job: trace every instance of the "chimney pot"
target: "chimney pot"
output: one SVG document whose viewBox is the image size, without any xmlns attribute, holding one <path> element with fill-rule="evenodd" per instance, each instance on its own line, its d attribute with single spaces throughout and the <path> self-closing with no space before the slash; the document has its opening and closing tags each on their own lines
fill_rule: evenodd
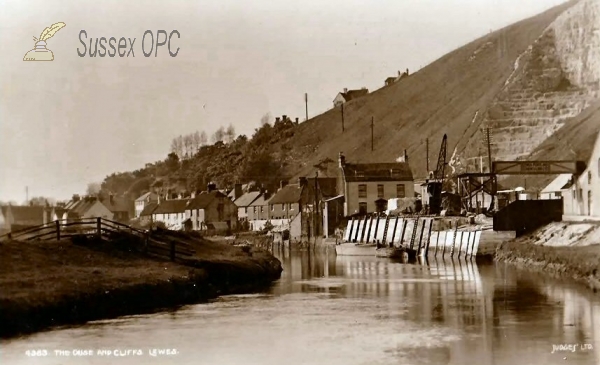
<svg viewBox="0 0 600 365">
<path fill-rule="evenodd" d="M 340 168 L 344 167 L 345 163 L 345 157 L 343 153 L 344 152 L 339 152 L 339 166 Z"/>
<path fill-rule="evenodd" d="M 297 116 L 295 119 L 295 123 L 298 124 L 299 124 L 299 119 Z"/>
<path fill-rule="evenodd" d="M 405 148 L 404 153 L 404 162 L 408 163 L 408 158 L 407 151 Z"/>
<path fill-rule="evenodd" d="M 344 88 L 344 93 L 347 93 L 348 91 L 348 89 L 346 88 Z"/>
<path fill-rule="evenodd" d="M 276 117 L 276 123 L 280 121 L 280 117 Z"/>
<path fill-rule="evenodd" d="M 284 123 L 287 119 L 287 115 L 282 115 L 282 120 Z"/>
</svg>

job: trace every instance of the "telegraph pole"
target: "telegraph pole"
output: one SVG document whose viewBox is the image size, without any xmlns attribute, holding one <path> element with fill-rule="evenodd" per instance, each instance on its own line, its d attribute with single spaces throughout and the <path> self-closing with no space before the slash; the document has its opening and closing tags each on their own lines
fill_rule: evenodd
<svg viewBox="0 0 600 365">
<path fill-rule="evenodd" d="M 426 140 L 426 173 L 429 174 L 429 141 L 427 137 Z"/>
<path fill-rule="evenodd" d="M 372 115 L 371 124 L 371 151 L 375 150 L 374 149 L 374 132 L 373 134 L 374 126 L 374 118 Z"/>
<path fill-rule="evenodd" d="M 308 119 L 308 95 L 309 94 L 305 93 L 305 102 L 306 118 L 306 122 Z"/>
<path fill-rule="evenodd" d="M 341 107 L 341 114 L 342 128 L 342 132 L 344 132 L 344 105 L 342 102 Z"/>
<path fill-rule="evenodd" d="M 318 219 L 317 221 L 318 203 L 317 193 L 318 189 L 318 171 L 316 171 L 315 174 L 314 195 L 314 200 L 313 219 L 314 229 L 313 229 L 315 241 L 315 245 L 316 245 L 317 233 L 317 227 Z"/>
</svg>

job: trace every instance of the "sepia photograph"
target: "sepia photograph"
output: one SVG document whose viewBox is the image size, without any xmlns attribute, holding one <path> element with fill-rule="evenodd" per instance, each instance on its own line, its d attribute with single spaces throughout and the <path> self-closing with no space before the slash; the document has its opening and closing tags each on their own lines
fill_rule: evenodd
<svg viewBox="0 0 600 365">
<path fill-rule="evenodd" d="M 256 0 L 249 2 L 238 0 L 0 0 L 0 365 L 110 365 L 114 364 L 299 365 L 600 365 L 600 0 Z"/>
</svg>

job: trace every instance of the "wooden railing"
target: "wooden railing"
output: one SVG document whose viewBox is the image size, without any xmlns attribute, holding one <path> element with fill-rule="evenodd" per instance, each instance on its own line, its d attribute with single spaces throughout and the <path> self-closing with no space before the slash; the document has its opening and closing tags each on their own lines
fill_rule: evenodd
<svg viewBox="0 0 600 365">
<path fill-rule="evenodd" d="M 156 238 L 152 236 L 150 231 L 143 230 L 118 222 L 103 218 L 97 218 L 87 218 L 64 221 L 54 221 L 45 224 L 8 233 L 0 236 L 0 241 L 13 240 L 25 241 L 42 240 L 59 240 L 67 238 L 80 237 L 113 238 L 114 234 L 128 234 L 136 238 L 143 243 L 140 250 L 150 255 L 163 257 L 175 261 L 177 257 L 188 258 L 196 253 L 191 245 L 171 239 L 168 243 L 162 242 L 160 238 Z"/>
</svg>

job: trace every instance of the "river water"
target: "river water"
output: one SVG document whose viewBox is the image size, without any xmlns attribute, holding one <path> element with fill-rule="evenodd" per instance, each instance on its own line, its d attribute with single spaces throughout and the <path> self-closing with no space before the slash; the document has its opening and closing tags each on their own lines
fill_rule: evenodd
<svg viewBox="0 0 600 365">
<path fill-rule="evenodd" d="M 509 267 L 503 264 L 476 265 L 469 261 L 431 260 L 427 263 L 404 264 L 374 257 L 336 257 L 335 253 L 293 252 L 278 249 L 274 252 L 285 268 L 281 278 L 267 293 L 225 296 L 206 304 L 191 305 L 176 311 L 93 322 L 82 326 L 62 328 L 8 341 L 3 341 L 0 350 L 0 364 L 278 364 L 341 364 L 490 364 L 498 365 L 537 364 L 600 364 L 600 296 L 577 286 Z M 41 356 L 32 356 L 35 349 Z"/>
</svg>

